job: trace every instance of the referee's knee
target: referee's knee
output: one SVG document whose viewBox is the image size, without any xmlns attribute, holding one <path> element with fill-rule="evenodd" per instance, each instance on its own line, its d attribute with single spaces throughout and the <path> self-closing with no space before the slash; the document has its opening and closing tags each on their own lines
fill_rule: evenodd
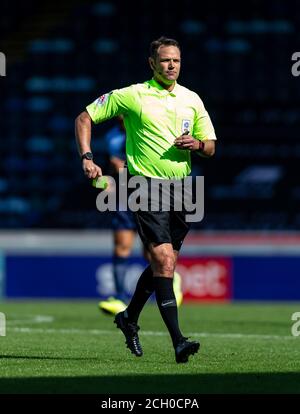
<svg viewBox="0 0 300 414">
<path fill-rule="evenodd" d="M 165 255 L 160 255 L 153 260 L 154 269 L 155 273 L 157 273 L 163 276 L 164 275 L 171 275 L 174 273 L 175 267 L 175 262 L 174 255 L 172 254 L 168 255 L 164 254 Z"/>
</svg>

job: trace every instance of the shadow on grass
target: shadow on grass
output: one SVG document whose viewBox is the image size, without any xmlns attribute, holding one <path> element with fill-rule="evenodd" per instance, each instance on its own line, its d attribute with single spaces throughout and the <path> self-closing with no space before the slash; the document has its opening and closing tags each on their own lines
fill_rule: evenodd
<svg viewBox="0 0 300 414">
<path fill-rule="evenodd" d="M 153 393 L 180 394 L 211 394 L 242 393 L 259 394 L 263 393 L 272 394 L 300 393 L 300 373 L 246 373 L 240 374 L 235 374 L 158 375 L 114 376 L 74 377 L 46 377 L 12 378 L 0 378 L 0 394 L 109 394 L 149 394 Z"/>
</svg>

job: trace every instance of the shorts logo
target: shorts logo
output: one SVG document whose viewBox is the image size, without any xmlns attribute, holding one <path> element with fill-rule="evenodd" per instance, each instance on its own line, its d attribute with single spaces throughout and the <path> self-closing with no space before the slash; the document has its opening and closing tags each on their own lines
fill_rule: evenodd
<svg viewBox="0 0 300 414">
<path fill-rule="evenodd" d="M 96 100 L 96 105 L 97 105 L 101 106 L 105 104 L 108 98 L 109 94 L 105 94 L 101 96 Z"/>
<path fill-rule="evenodd" d="M 182 121 L 181 130 L 182 134 L 187 132 L 191 132 L 190 130 L 191 124 L 191 120 L 183 119 Z"/>
</svg>

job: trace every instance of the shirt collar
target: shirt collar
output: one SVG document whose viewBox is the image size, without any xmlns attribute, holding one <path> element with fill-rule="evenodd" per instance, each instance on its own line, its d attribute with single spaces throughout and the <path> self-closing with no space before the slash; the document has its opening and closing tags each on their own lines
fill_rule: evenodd
<svg viewBox="0 0 300 414">
<path fill-rule="evenodd" d="M 172 91 L 169 92 L 169 91 L 164 88 L 153 78 L 147 82 L 149 85 L 161 91 L 166 95 L 170 95 L 176 97 L 176 95 L 178 91 L 178 85 L 176 81 L 175 80 L 175 85 Z"/>
</svg>

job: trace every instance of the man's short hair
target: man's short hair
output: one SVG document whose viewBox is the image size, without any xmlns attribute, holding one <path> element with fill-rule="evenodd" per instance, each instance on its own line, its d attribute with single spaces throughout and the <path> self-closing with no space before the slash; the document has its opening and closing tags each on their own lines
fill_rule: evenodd
<svg viewBox="0 0 300 414">
<path fill-rule="evenodd" d="M 164 46 L 174 46 L 178 48 L 180 51 L 180 46 L 177 40 L 170 38 L 166 38 L 168 37 L 161 36 L 160 38 L 151 42 L 150 47 L 150 57 L 151 57 L 155 60 L 157 56 L 158 53 L 157 52 L 159 47 L 163 45 Z"/>
</svg>

